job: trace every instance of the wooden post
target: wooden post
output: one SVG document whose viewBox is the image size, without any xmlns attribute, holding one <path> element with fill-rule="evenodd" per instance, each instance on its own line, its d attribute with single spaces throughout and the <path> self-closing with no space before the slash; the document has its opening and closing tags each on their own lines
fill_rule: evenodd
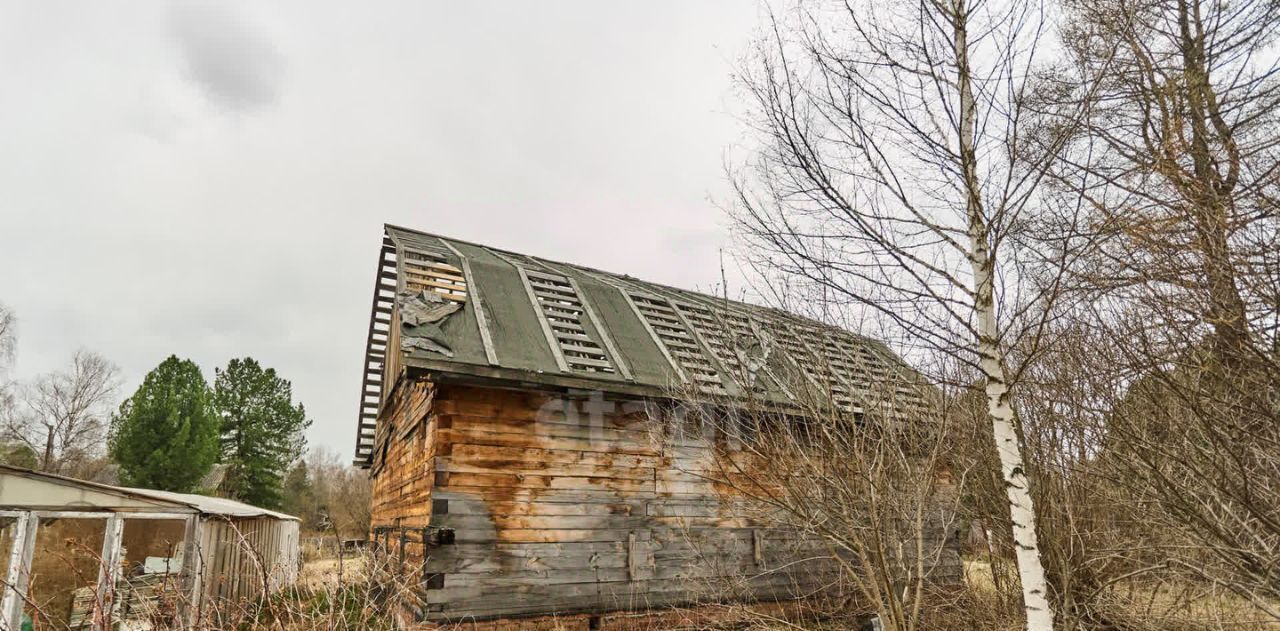
<svg viewBox="0 0 1280 631">
<path fill-rule="evenodd" d="M 192 616 L 198 616 L 203 604 L 203 563 L 200 544 L 201 522 L 199 515 L 191 515 L 186 520 L 184 535 L 183 556 L 181 570 L 186 590 L 189 595 L 188 602 L 179 602 L 178 615 L 187 628 L 194 628 L 196 620 Z"/>
<path fill-rule="evenodd" d="M 627 557 L 628 579 L 635 580 L 638 566 L 640 562 L 636 549 L 637 545 L 637 536 L 635 532 L 628 533 Z"/>
<path fill-rule="evenodd" d="M 7 585 L 0 609 L 3 613 L 0 628 L 10 631 L 19 629 L 21 624 L 22 605 L 25 600 L 28 579 L 38 525 L 39 518 L 31 512 L 23 512 L 16 517 L 6 580 Z"/>
<path fill-rule="evenodd" d="M 93 617 L 95 628 L 110 628 L 116 588 L 121 572 L 121 543 L 124 526 L 124 518 L 118 514 L 112 514 L 107 518 L 102 550 L 100 558 L 100 570 L 95 595 L 95 601 Z"/>
<path fill-rule="evenodd" d="M 405 549 L 407 541 L 406 532 L 403 526 L 399 526 L 399 539 L 398 562 L 399 568 L 398 573 L 403 576 L 404 573 Z"/>
</svg>

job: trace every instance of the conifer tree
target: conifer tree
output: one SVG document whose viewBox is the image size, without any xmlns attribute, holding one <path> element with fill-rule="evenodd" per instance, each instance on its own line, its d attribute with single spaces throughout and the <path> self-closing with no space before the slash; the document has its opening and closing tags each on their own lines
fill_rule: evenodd
<svg viewBox="0 0 1280 631">
<path fill-rule="evenodd" d="M 232 359 L 226 369 L 217 371 L 214 389 L 216 406 L 222 421 L 221 444 L 221 461 L 228 467 L 221 489 L 228 497 L 267 508 L 281 508 L 283 479 L 290 466 L 301 456 L 306 443 L 304 431 L 310 424 L 303 405 L 293 403 L 291 382 L 278 376 L 274 369 L 264 369 L 254 358 Z"/>
<path fill-rule="evenodd" d="M 193 492 L 202 478 L 208 473 L 218 456 L 219 419 L 213 406 L 212 392 L 195 362 L 171 356 L 148 374 L 136 392 L 124 402 L 112 420 L 109 438 L 109 454 L 120 466 L 120 480 L 125 485 L 179 492 Z"/>
</svg>

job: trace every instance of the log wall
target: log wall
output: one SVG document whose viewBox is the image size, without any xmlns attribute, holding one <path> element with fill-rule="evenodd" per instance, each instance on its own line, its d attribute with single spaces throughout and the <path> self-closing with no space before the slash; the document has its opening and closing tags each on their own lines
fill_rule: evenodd
<svg viewBox="0 0 1280 631">
<path fill-rule="evenodd" d="M 782 600 L 813 592 L 834 577 L 832 561 L 820 543 L 753 523 L 735 504 L 731 490 L 718 487 L 696 473 L 714 457 L 711 443 L 703 438 L 653 439 L 654 422 L 633 402 L 613 402 L 595 398 L 572 400 L 541 392 L 430 384 L 424 381 L 402 380 L 382 410 L 375 455 L 372 517 L 376 544 L 389 564 L 415 585 L 421 597 L 413 612 L 422 621 L 495 618 L 556 613 L 632 610 L 726 600 Z"/>
</svg>

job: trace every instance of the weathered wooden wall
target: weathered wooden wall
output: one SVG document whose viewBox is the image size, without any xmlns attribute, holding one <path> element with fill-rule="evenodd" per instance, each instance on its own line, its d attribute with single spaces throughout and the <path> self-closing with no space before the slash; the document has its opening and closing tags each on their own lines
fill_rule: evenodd
<svg viewBox="0 0 1280 631">
<path fill-rule="evenodd" d="M 391 565 L 421 588 L 420 620 L 441 620 L 649 608 L 723 599 L 781 599 L 812 591 L 832 578 L 832 565 L 819 543 L 759 526 L 741 515 L 729 489 L 718 488 L 696 473 L 713 461 L 713 446 L 701 437 L 653 440 L 653 423 L 642 411 L 621 409 L 628 404 L 593 399 L 565 400 L 543 392 L 428 384 L 422 381 L 402 381 L 382 410 L 374 469 L 373 522 L 375 539 Z"/>
<path fill-rule="evenodd" d="M 229 518 L 209 517 L 201 518 L 197 546 L 194 551 L 201 569 L 200 585 L 207 601 L 219 600 L 230 601 L 259 597 L 263 592 L 272 593 L 296 581 L 299 567 L 299 525 L 297 521 L 276 519 L 264 516 L 255 518 Z"/>
</svg>

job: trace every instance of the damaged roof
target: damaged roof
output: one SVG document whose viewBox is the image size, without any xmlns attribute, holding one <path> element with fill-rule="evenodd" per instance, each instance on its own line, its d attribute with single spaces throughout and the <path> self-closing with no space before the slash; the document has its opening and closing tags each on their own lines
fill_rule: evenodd
<svg viewBox="0 0 1280 631">
<path fill-rule="evenodd" d="M 639 280 L 632 277 L 516 253 L 387 224 L 379 258 L 365 362 L 355 463 L 367 466 L 372 455 L 379 405 L 403 369 L 441 378 L 462 377 L 535 386 L 596 390 L 626 395 L 663 397 L 699 395 L 732 398 L 751 396 L 785 405 L 797 396 L 797 387 L 817 387 L 842 408 L 861 412 L 870 385 L 913 372 L 880 342 L 787 312 Z"/>
</svg>

